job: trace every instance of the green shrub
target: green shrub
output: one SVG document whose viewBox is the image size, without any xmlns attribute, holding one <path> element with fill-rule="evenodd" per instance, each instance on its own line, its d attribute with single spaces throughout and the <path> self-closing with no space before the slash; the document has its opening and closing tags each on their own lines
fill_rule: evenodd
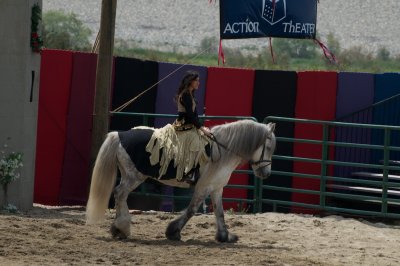
<svg viewBox="0 0 400 266">
<path fill-rule="evenodd" d="M 209 55 L 212 54 L 218 53 L 219 43 L 217 38 L 215 37 L 207 37 L 203 39 L 202 39 L 200 44 L 200 48 L 198 51 L 198 53 L 205 51 L 204 53 Z"/>
<path fill-rule="evenodd" d="M 389 60 L 390 58 L 390 52 L 385 48 L 387 47 L 383 47 L 379 49 L 377 53 L 377 59 L 380 60 Z"/>
<path fill-rule="evenodd" d="M 67 14 L 61 11 L 49 11 L 44 14 L 43 19 L 43 41 L 46 48 L 69 50 L 84 51 L 88 51 L 92 48 L 89 40 L 91 34 L 91 30 L 87 27 L 78 19 L 76 14 L 73 13 Z"/>
<path fill-rule="evenodd" d="M 310 40 L 306 39 L 307 40 L 299 39 L 292 39 L 274 38 L 273 41 L 273 50 L 278 54 L 285 54 L 292 58 L 314 58 L 316 55 L 316 50 L 317 46 Z"/>
</svg>

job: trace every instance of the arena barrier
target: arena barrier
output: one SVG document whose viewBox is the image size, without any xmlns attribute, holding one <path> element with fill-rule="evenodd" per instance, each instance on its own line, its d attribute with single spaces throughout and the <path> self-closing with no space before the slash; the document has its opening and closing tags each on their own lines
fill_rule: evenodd
<svg viewBox="0 0 400 266">
<path fill-rule="evenodd" d="M 280 201 L 262 198 L 257 204 L 272 204 L 276 210 L 279 205 L 295 207 L 294 210 L 305 213 L 310 210 L 314 213 L 324 214 L 339 213 L 346 213 L 351 215 L 387 218 L 400 218 L 400 162 L 390 159 L 400 152 L 400 148 L 392 137 L 397 135 L 400 130 L 400 126 L 337 122 L 277 117 L 270 116 L 266 118 L 264 122 L 276 122 L 280 121 L 312 125 L 314 130 L 318 128 L 322 133 L 322 139 L 306 139 L 277 137 L 277 146 L 282 142 L 303 143 L 305 148 L 315 146 L 320 152 L 318 158 L 308 158 L 302 157 L 274 155 L 273 161 L 279 160 L 301 162 L 310 165 L 318 165 L 321 171 L 317 174 L 306 172 L 293 172 L 273 171 L 275 175 L 290 176 L 295 177 L 305 183 L 309 182 L 318 183 L 320 189 L 301 189 L 273 186 L 263 186 L 259 192 L 262 196 L 262 190 L 267 189 L 279 191 L 289 191 L 293 193 L 308 195 L 313 195 L 319 199 L 319 204 L 311 204 L 295 201 Z M 330 151 L 336 147 L 343 147 L 357 149 L 365 152 L 374 151 L 382 151 L 382 157 L 378 164 L 374 161 L 366 162 L 351 162 L 342 160 L 343 156 L 337 156 L 333 159 L 329 158 Z M 355 130 L 364 129 L 382 132 L 382 145 L 370 144 L 369 138 L 350 139 L 345 141 L 332 140 L 331 135 L 336 131 L 344 128 Z M 354 170 L 347 175 L 336 176 L 337 171 L 331 171 L 335 167 L 349 167 Z"/>
</svg>

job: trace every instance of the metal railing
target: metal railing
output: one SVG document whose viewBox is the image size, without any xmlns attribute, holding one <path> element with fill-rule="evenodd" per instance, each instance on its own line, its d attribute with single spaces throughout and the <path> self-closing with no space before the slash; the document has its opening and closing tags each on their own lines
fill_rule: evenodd
<svg viewBox="0 0 400 266">
<path fill-rule="evenodd" d="M 263 185 L 261 189 L 266 189 L 311 195 L 315 195 L 319 197 L 319 204 L 313 204 L 301 202 L 283 201 L 268 199 L 262 199 L 261 203 L 299 207 L 325 212 L 334 212 L 390 218 L 400 218 L 400 213 L 397 211 L 392 211 L 388 209 L 388 205 L 400 205 L 400 197 L 388 197 L 388 188 L 400 188 L 400 183 L 394 182 L 389 182 L 389 171 L 400 171 L 400 166 L 390 165 L 390 152 L 400 152 L 400 147 L 391 145 L 391 132 L 400 130 L 400 126 L 394 126 L 336 122 L 278 117 L 270 116 L 265 119 L 265 122 L 285 122 L 299 124 L 307 124 L 318 125 L 321 129 L 321 139 L 299 139 L 293 138 L 277 137 L 277 142 L 305 143 L 320 146 L 321 150 L 320 158 L 307 158 L 288 156 L 274 155 L 272 160 L 280 160 L 289 161 L 294 163 L 299 162 L 316 164 L 320 165 L 320 173 L 316 174 L 276 171 L 272 171 L 272 174 L 279 175 L 283 175 L 307 179 L 316 179 L 320 183 L 319 190 L 301 189 Z M 366 143 L 356 143 L 336 141 L 330 136 L 333 129 L 342 128 L 365 128 L 383 131 L 383 145 L 378 145 Z M 383 155 L 382 164 L 371 163 L 367 162 L 363 163 L 342 161 L 336 160 L 329 156 L 329 150 L 336 147 L 349 147 L 367 150 L 383 150 Z M 356 178 L 329 175 L 334 171 L 328 171 L 329 167 L 339 167 L 354 167 L 379 170 L 382 174 L 382 180 L 378 181 L 374 180 L 364 180 Z M 380 186 L 381 190 L 381 196 L 359 195 L 348 193 L 349 191 L 330 189 L 335 182 L 345 183 L 342 188 L 347 189 L 355 188 L 351 184 L 371 186 L 371 185 Z M 333 205 L 329 205 L 337 199 L 345 199 L 353 201 L 375 202 L 380 205 L 380 211 L 374 211 L 362 209 L 340 207 Z M 329 197 L 330 201 L 326 202 Z"/>
</svg>

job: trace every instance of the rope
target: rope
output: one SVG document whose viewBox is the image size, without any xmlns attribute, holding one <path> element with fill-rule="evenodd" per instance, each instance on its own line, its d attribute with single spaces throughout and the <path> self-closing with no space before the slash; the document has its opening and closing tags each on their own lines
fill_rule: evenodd
<svg viewBox="0 0 400 266">
<path fill-rule="evenodd" d="M 334 64 L 338 64 L 338 62 L 335 56 L 320 40 L 316 39 L 314 39 L 314 42 L 320 46 L 323 51 L 324 55 L 330 62 L 330 63 Z"/>
<path fill-rule="evenodd" d="M 212 46 L 209 46 L 211 47 L 205 49 L 190 59 L 184 64 L 177 68 L 169 74 L 151 86 L 145 90 L 140 93 L 136 96 L 123 104 L 117 108 L 112 111 L 111 112 L 111 113 L 118 112 L 122 111 L 124 109 L 129 105 L 135 101 L 147 92 L 166 79 L 175 73 L 182 68 L 189 64 L 190 61 L 193 60 L 199 56 L 212 48 Z"/>
<path fill-rule="evenodd" d="M 275 65 L 276 62 L 275 61 L 275 58 L 272 45 L 272 39 L 273 38 L 269 37 L 269 44 L 270 50 L 272 61 Z"/>
<path fill-rule="evenodd" d="M 272 2 L 273 10 L 272 19 L 274 19 L 275 12 L 276 6 L 276 0 L 273 0 Z"/>
<path fill-rule="evenodd" d="M 222 45 L 222 40 L 221 38 L 219 43 L 218 58 L 218 66 L 220 62 L 220 59 L 222 59 L 222 64 L 225 64 L 225 58 Z"/>
<path fill-rule="evenodd" d="M 93 53 L 98 53 L 99 45 L 99 43 L 100 31 L 98 31 L 96 38 L 91 51 Z"/>
</svg>

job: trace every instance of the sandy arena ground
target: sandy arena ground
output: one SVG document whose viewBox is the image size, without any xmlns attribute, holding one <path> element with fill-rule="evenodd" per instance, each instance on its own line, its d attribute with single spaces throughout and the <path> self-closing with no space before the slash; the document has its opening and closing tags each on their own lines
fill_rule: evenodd
<svg viewBox="0 0 400 266">
<path fill-rule="evenodd" d="M 131 236 L 125 240 L 114 240 L 108 232 L 114 213 L 110 210 L 105 221 L 95 226 L 85 226 L 84 207 L 49 207 L 36 205 L 30 212 L 16 214 L 0 213 L 0 265 L 400 265 L 400 223 L 394 224 L 372 223 L 367 221 L 333 216 L 322 218 L 305 215 L 270 213 L 247 215 L 227 213 L 226 220 L 231 232 L 239 235 L 239 241 L 234 244 L 221 244 L 214 241 L 215 227 L 214 216 L 210 214 L 195 216 L 182 231 L 182 241 L 175 242 L 165 239 L 164 232 L 167 225 L 177 214 L 157 212 L 144 212 L 132 215 Z"/>
</svg>

